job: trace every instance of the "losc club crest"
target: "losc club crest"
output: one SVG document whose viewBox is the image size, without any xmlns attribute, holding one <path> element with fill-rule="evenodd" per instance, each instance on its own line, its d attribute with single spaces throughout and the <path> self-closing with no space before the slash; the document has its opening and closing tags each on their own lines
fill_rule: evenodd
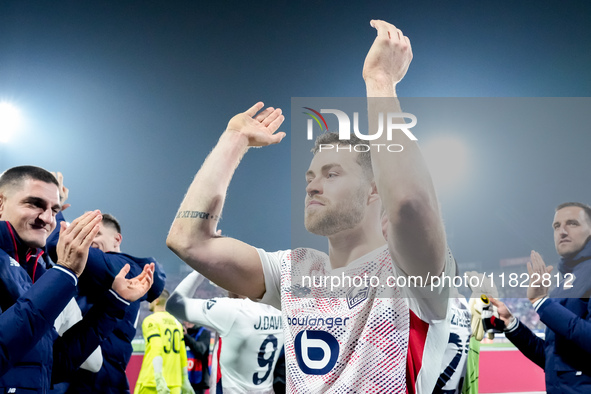
<svg viewBox="0 0 591 394">
<path fill-rule="evenodd" d="M 369 290 L 369 286 L 360 288 L 358 287 L 352 287 L 347 293 L 347 302 L 349 309 L 352 309 L 364 301 L 368 298 Z"/>
</svg>

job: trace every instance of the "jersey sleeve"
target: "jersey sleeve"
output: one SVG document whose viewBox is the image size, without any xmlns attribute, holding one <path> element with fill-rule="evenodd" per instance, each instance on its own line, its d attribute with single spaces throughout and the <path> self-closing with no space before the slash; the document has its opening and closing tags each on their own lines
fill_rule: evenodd
<svg viewBox="0 0 591 394">
<path fill-rule="evenodd" d="M 187 276 L 177 287 L 171 295 L 166 304 L 166 310 L 178 319 L 188 321 L 197 325 L 205 326 L 214 329 L 223 336 L 229 332 L 236 318 L 236 304 L 233 299 L 223 298 L 218 298 L 206 300 L 192 298 L 193 294 L 205 278 L 199 273 L 195 271 Z"/>
<path fill-rule="evenodd" d="M 271 253 L 257 248 L 261 260 L 265 281 L 265 293 L 261 299 L 260 302 L 270 305 L 280 310 L 281 308 L 281 262 L 286 258 L 289 251 L 280 251 Z"/>
<path fill-rule="evenodd" d="M 416 286 L 410 285 L 410 281 L 411 277 L 407 275 L 394 264 L 393 266 L 394 273 L 398 276 L 407 276 L 407 286 L 401 286 L 401 291 L 404 297 L 408 298 L 410 309 L 422 320 L 426 322 L 435 322 L 445 320 L 448 312 L 449 299 L 451 294 L 448 280 L 441 280 L 442 277 L 449 277 L 453 279 L 455 271 L 455 261 L 450 249 L 446 247 L 445 265 L 443 273 L 434 278 L 431 276 L 423 282 L 423 286 Z"/>
<path fill-rule="evenodd" d="M 146 345 L 150 342 L 150 343 L 154 343 L 153 340 L 157 341 L 161 341 L 161 336 L 159 326 L 153 317 L 153 315 L 148 315 L 144 320 L 142 324 L 142 331 Z"/>
<path fill-rule="evenodd" d="M 226 298 L 213 298 L 215 299 L 203 300 L 191 300 L 196 302 L 191 314 L 191 322 L 211 328 L 218 332 L 223 337 L 229 333 L 237 317 L 238 305 L 239 300 L 237 300 Z"/>
</svg>

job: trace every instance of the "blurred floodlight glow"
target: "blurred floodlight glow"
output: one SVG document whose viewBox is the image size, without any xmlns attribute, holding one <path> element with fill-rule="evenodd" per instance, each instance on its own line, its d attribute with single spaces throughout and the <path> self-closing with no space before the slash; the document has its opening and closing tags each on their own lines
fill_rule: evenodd
<svg viewBox="0 0 591 394">
<path fill-rule="evenodd" d="M 17 108 L 11 104 L 7 102 L 0 102 L 0 143 L 5 143 L 9 141 L 11 137 L 17 130 L 20 124 L 20 114 Z"/>
<path fill-rule="evenodd" d="M 466 176 L 468 172 L 468 154 L 464 143 L 460 140 L 454 137 L 438 137 L 427 141 L 420 145 L 432 175 L 433 181 L 438 191 L 448 192 L 457 187 Z"/>
</svg>

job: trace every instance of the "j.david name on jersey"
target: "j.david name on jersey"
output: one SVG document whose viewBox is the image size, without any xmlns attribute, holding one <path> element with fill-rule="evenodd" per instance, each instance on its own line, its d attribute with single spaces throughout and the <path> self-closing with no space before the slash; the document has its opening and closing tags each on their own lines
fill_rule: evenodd
<svg viewBox="0 0 591 394">
<path fill-rule="evenodd" d="M 265 315 L 258 317 L 258 322 L 253 325 L 254 329 L 259 331 L 272 330 L 282 330 L 282 321 L 281 316 L 274 315 L 274 316 Z"/>
</svg>

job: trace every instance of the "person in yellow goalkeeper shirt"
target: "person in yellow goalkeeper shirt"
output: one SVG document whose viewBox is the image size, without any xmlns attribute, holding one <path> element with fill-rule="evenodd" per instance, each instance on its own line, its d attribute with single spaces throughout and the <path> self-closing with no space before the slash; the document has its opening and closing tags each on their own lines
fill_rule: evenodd
<svg viewBox="0 0 591 394">
<path fill-rule="evenodd" d="M 143 336 L 146 344 L 146 348 L 141 368 L 135 388 L 134 394 L 195 394 L 188 379 L 186 349 L 184 341 L 182 325 L 172 315 L 165 311 L 165 305 L 169 295 L 168 291 L 164 290 L 159 298 L 150 303 L 150 310 L 155 313 L 146 317 L 142 324 Z"/>
</svg>

